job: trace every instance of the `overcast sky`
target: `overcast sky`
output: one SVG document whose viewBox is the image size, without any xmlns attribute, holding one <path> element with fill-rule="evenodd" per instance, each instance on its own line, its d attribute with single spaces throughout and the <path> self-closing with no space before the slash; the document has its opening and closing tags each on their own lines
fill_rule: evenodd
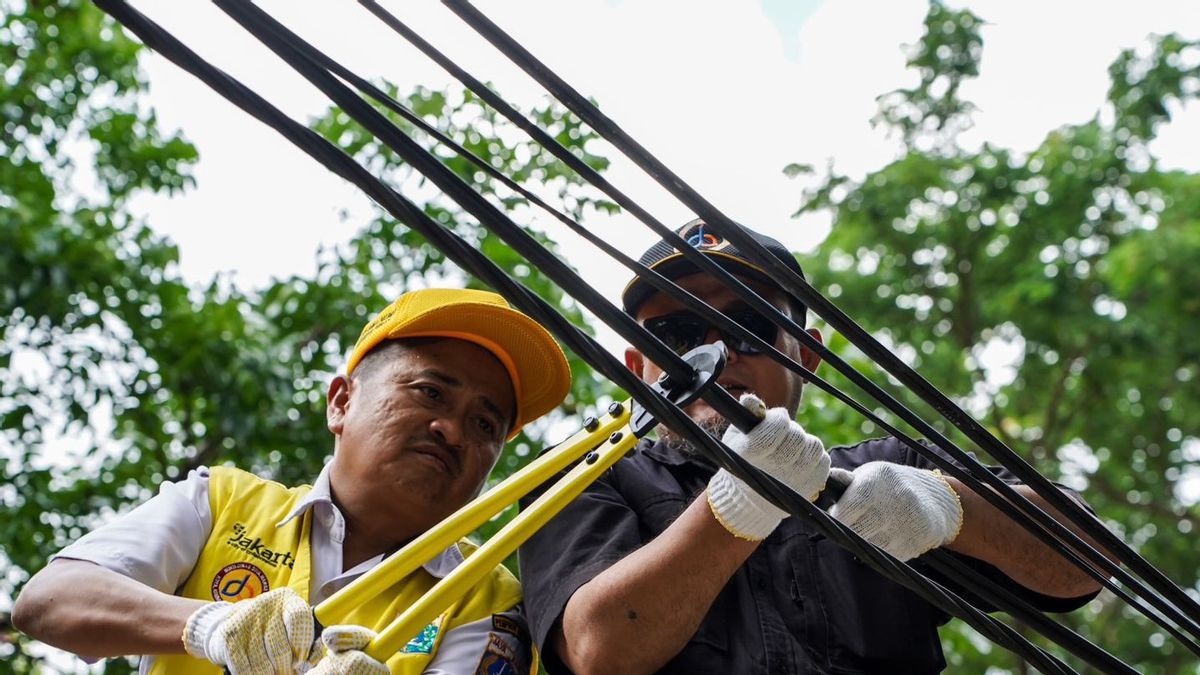
<svg viewBox="0 0 1200 675">
<path fill-rule="evenodd" d="M 779 0 L 748 2 L 574 0 L 570 2 L 486 0 L 476 5 L 582 92 L 600 101 L 605 112 L 728 215 L 778 238 L 794 250 L 811 250 L 828 231 L 821 218 L 799 221 L 789 218 L 799 204 L 800 185 L 781 174 L 786 163 L 802 162 L 859 176 L 895 158 L 898 145 L 870 126 L 878 94 L 912 84 L 900 45 L 918 40 L 927 3 L 917 0 L 861 1 Z M 166 128 L 180 127 L 200 150 L 196 187 L 180 197 L 139 199 L 137 208 L 180 245 L 184 275 L 198 283 L 224 272 L 245 289 L 258 288 L 274 276 L 312 273 L 316 248 L 348 240 L 355 226 L 341 222 L 337 213 L 369 214 L 365 197 L 166 60 L 153 56 L 146 60 L 152 103 Z M 1032 150 L 1054 127 L 1086 121 L 1101 108 L 1108 84 L 1106 69 L 1122 48 L 1144 44 L 1147 34 L 1173 32 L 1200 38 L 1200 11 L 1193 2 L 971 2 L 969 4 L 986 22 L 981 76 L 962 92 L 980 107 L 968 143 L 988 142 L 1020 151 Z M 389 78 L 405 91 L 418 83 L 440 89 L 451 79 L 354 2 L 263 1 L 259 4 L 362 76 Z M 143 2 L 139 6 L 205 57 L 251 85 L 295 117 L 305 121 L 327 107 L 321 96 L 209 2 Z M 458 62 L 525 110 L 537 102 L 543 92 L 438 2 L 422 1 L 384 4 Z M 1200 169 L 1200 107 L 1192 105 L 1167 129 L 1153 147 L 1165 165 Z M 692 214 L 620 160 L 606 175 L 667 224 L 683 223 Z M 616 297 L 628 273 L 566 238 L 562 246 L 590 283 Z M 652 234 L 629 217 L 586 222 L 634 256 L 652 242 Z M 601 153 L 617 160 L 617 151 L 601 146 Z"/>
</svg>

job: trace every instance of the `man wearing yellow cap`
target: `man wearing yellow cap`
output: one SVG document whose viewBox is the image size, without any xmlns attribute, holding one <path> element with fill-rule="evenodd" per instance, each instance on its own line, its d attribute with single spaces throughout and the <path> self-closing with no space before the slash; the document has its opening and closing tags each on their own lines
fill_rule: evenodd
<svg viewBox="0 0 1200 675">
<path fill-rule="evenodd" d="M 89 658 L 142 653 L 142 673 L 276 673 L 303 672 L 321 658 L 311 608 L 379 563 L 382 559 L 462 506 L 480 491 L 503 446 L 526 423 L 557 407 L 569 389 L 570 373 L 562 352 L 546 330 L 490 292 L 428 288 L 401 296 L 363 329 L 343 374 L 333 378 L 327 396 L 327 426 L 335 438 L 335 456 L 311 485 L 289 488 L 230 467 L 199 468 L 179 483 L 164 484 L 156 497 L 67 547 L 27 584 L 13 612 L 14 623 L 35 638 Z M 520 584 L 501 567 L 382 665 L 356 650 L 470 554 L 471 545 L 464 541 L 452 546 L 343 619 L 362 628 L 328 629 L 323 639 L 330 653 L 317 668 L 325 672 L 528 672 L 531 666 L 528 632 L 517 608 Z"/>
</svg>

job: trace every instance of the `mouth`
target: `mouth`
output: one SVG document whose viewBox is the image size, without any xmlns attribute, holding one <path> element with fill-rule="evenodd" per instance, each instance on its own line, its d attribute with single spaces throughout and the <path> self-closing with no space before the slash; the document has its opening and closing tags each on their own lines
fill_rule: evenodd
<svg viewBox="0 0 1200 675">
<path fill-rule="evenodd" d="M 750 393 L 754 391 L 745 385 L 735 381 L 722 382 L 718 381 L 718 385 L 731 395 L 735 400 L 739 399 L 743 394 Z"/>
<path fill-rule="evenodd" d="M 461 468 L 457 459 L 452 452 L 435 444 L 423 444 L 410 447 L 410 450 L 415 453 L 431 459 L 437 463 L 447 475 L 456 476 L 460 473 Z"/>
</svg>

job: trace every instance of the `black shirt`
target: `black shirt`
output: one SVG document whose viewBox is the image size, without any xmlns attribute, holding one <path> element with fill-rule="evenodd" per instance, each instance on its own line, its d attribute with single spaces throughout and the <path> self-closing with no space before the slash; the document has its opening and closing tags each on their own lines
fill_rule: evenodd
<svg viewBox="0 0 1200 675">
<path fill-rule="evenodd" d="M 720 592 L 692 640 L 659 672 L 670 673 L 937 673 L 946 666 L 936 629 L 950 618 L 908 590 L 876 573 L 848 552 L 815 532 L 803 518 L 787 518 L 752 554 Z M 560 619 L 569 598 L 581 586 L 664 531 L 705 488 L 715 469 L 701 458 L 682 454 L 644 440 L 528 541 L 519 553 L 526 608 L 534 638 L 549 673 L 567 672 L 546 640 L 551 628 Z M 833 465 L 848 469 L 879 460 L 932 469 L 934 465 L 893 438 L 884 438 L 830 450 Z M 1044 611 L 1068 611 L 1086 603 L 1093 595 L 1065 601 L 1026 590 L 986 563 L 963 556 L 965 562 Z M 1020 482 L 1001 467 L 991 469 L 1009 484 Z"/>
</svg>

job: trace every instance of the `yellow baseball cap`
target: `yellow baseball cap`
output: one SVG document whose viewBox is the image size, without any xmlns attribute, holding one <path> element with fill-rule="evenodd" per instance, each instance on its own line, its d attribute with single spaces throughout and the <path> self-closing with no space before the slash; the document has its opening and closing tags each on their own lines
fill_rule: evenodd
<svg viewBox="0 0 1200 675">
<path fill-rule="evenodd" d="M 524 314 L 511 308 L 501 295 L 481 290 L 432 288 L 407 292 L 393 302 L 364 327 L 351 353 L 347 366 L 348 376 L 368 352 L 384 340 L 413 337 L 444 337 L 465 340 L 478 345 L 495 355 L 508 372 L 512 382 L 517 407 L 515 421 L 509 440 L 516 436 L 523 425 L 540 417 L 560 404 L 569 391 L 571 374 L 563 351 L 545 328 Z"/>
</svg>

